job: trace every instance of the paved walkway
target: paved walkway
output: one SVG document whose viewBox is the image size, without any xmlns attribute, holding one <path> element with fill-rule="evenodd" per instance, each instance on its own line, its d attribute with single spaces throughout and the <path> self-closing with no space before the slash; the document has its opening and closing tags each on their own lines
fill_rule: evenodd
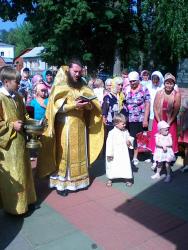
<svg viewBox="0 0 188 250">
<path fill-rule="evenodd" d="M 46 179 L 36 183 L 39 199 L 42 207 L 26 217 L 7 216 L 0 210 L 0 249 L 13 250 L 84 250 L 96 249 L 117 250 L 164 250 L 169 250 L 173 249 L 184 250 L 188 250 L 188 239 L 187 235 L 188 229 L 188 173 L 183 174 L 179 172 L 179 165 L 173 166 L 173 181 L 169 184 L 164 183 L 163 180 L 155 181 L 150 178 L 153 172 L 150 170 L 151 163 L 140 162 L 138 171 L 134 173 L 134 185 L 130 188 L 126 187 L 122 182 L 115 182 L 111 188 L 105 187 L 104 162 L 102 158 L 96 162 L 95 167 L 91 169 L 92 184 L 88 190 L 75 193 L 71 193 L 68 197 L 62 197 L 47 188 L 48 184 Z"/>
</svg>

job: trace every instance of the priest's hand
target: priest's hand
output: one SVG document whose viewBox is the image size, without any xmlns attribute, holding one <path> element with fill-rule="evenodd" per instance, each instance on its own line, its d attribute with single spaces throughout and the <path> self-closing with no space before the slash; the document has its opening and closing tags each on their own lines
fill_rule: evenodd
<svg viewBox="0 0 188 250">
<path fill-rule="evenodd" d="M 21 131 L 21 130 L 23 126 L 23 121 L 19 120 L 18 120 L 14 122 L 13 121 L 13 126 L 14 130 L 18 132 Z"/>
<path fill-rule="evenodd" d="M 82 102 L 84 101 L 79 99 L 77 100 L 76 101 L 76 108 L 78 109 L 82 109 L 90 102 L 84 102 L 86 101 Z"/>
</svg>

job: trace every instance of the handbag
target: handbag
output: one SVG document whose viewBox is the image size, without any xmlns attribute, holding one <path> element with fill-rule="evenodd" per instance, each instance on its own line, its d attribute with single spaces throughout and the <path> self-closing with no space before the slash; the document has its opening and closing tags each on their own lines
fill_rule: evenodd
<svg viewBox="0 0 188 250">
<path fill-rule="evenodd" d="M 149 142 L 151 137 L 151 131 L 145 131 L 137 133 L 136 137 L 137 141 L 137 148 L 139 153 L 144 152 L 149 152 L 151 151 L 148 146 L 149 146 Z"/>
</svg>

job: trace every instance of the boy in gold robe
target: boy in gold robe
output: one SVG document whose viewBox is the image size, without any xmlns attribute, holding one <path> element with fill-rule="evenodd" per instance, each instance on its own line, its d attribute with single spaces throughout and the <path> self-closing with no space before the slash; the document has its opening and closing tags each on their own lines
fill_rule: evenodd
<svg viewBox="0 0 188 250">
<path fill-rule="evenodd" d="M 22 99 L 16 92 L 18 88 L 17 73 L 14 68 L 8 66 L 4 66 L 0 71 L 0 79 L 4 85 L 0 89 L 0 189 L 1 205 L 6 212 L 13 214 L 23 214 L 27 212 L 29 204 L 33 204 L 36 200 L 36 197 L 33 179 L 30 161 L 28 152 L 26 148 L 26 144 L 25 137 L 23 130 L 23 122 L 27 119 L 25 107 Z"/>
<path fill-rule="evenodd" d="M 82 79 L 82 64 L 77 60 L 72 60 L 69 65 L 68 69 L 65 70 L 61 67 L 56 76 L 55 82 L 50 95 L 46 113 L 48 127 L 42 139 L 43 141 L 42 151 L 38 160 L 38 169 L 40 177 L 52 174 L 50 177 L 50 187 L 56 189 L 58 194 L 65 196 L 71 191 L 87 188 L 89 184 L 89 178 L 88 169 L 89 165 L 95 161 L 101 150 L 103 145 L 103 139 L 104 135 L 101 111 L 100 105 L 98 100 L 82 100 L 80 96 L 90 97 L 94 95 L 93 91 L 90 89 Z"/>
</svg>

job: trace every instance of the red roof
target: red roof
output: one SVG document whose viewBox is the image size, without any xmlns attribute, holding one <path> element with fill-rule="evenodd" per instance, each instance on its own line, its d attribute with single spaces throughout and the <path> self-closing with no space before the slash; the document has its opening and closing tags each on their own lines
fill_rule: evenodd
<svg viewBox="0 0 188 250">
<path fill-rule="evenodd" d="M 14 61 L 21 56 L 28 52 L 32 50 L 32 48 L 28 48 L 24 50 L 19 54 L 20 55 L 16 57 L 15 56 Z"/>
</svg>

